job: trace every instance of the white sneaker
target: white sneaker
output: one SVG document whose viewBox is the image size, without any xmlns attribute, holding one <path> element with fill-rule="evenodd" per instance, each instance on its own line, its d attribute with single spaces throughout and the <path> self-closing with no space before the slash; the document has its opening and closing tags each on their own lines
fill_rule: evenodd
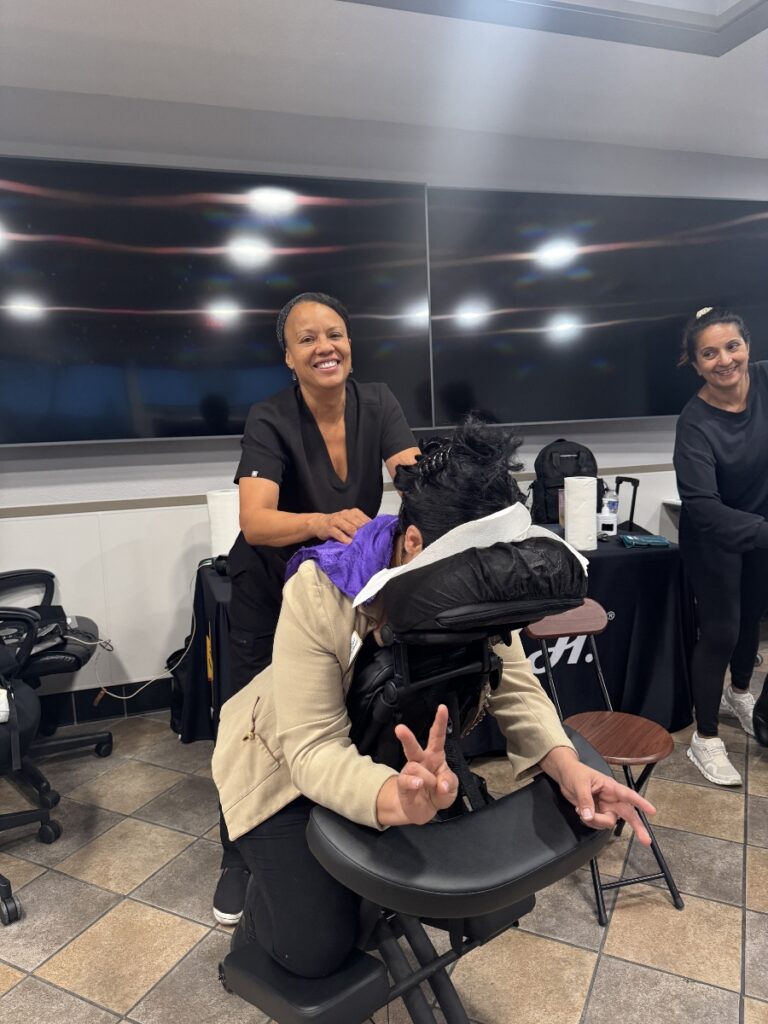
<svg viewBox="0 0 768 1024">
<path fill-rule="evenodd" d="M 739 720 L 740 725 L 748 735 L 754 736 L 753 714 L 755 703 L 755 699 L 749 691 L 741 691 L 735 690 L 729 685 L 724 689 L 721 701 L 721 708 L 726 709 Z"/>
<path fill-rule="evenodd" d="M 716 784 L 726 786 L 738 786 L 742 784 L 741 776 L 731 763 L 728 757 L 723 741 L 719 737 L 707 738 L 702 738 L 694 731 L 690 746 L 687 751 L 687 756 L 705 778 Z"/>
</svg>

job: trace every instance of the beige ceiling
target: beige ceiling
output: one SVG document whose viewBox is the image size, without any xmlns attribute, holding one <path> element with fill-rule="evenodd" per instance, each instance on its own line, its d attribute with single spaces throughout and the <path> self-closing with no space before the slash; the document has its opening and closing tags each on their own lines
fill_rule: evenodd
<svg viewBox="0 0 768 1024">
<path fill-rule="evenodd" d="M 506 135 L 583 140 L 768 158 L 768 31 L 718 58 L 324 0 L 0 0 L 0 86 L 124 97 L 502 133 Z"/>
</svg>

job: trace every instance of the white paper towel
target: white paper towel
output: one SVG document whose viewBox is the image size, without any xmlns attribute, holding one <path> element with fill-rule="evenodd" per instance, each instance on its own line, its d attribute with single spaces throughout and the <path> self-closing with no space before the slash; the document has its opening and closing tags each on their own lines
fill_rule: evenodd
<svg viewBox="0 0 768 1024">
<path fill-rule="evenodd" d="M 575 476 L 566 478 L 564 482 L 565 500 L 565 540 L 571 545 L 581 551 L 597 549 L 596 513 L 597 493 L 597 481 L 594 477 Z"/>
<path fill-rule="evenodd" d="M 239 492 L 236 487 L 206 492 L 206 496 L 209 520 L 211 543 L 211 556 L 215 558 L 220 555 L 227 555 L 235 541 L 240 531 L 239 522 Z"/>
</svg>

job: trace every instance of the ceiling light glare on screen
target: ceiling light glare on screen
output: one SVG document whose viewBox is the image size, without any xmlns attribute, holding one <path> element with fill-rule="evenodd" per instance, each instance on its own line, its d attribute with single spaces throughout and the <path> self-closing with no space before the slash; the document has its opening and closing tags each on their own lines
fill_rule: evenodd
<svg viewBox="0 0 768 1024">
<path fill-rule="evenodd" d="M 546 269 L 557 269 L 565 266 L 572 262 L 578 254 L 579 248 L 575 242 L 569 239 L 555 239 L 542 244 L 533 254 L 534 258 L 538 265 Z"/>
<path fill-rule="evenodd" d="M 430 316 L 428 303 L 425 299 L 422 303 L 417 303 L 410 307 L 404 312 L 403 316 L 407 325 L 416 328 L 426 327 L 429 323 Z"/>
<path fill-rule="evenodd" d="M 6 247 L 8 243 L 7 232 L 1 221 L 0 223 L 0 251 Z"/>
<path fill-rule="evenodd" d="M 488 320 L 490 313 L 487 305 L 483 303 L 475 301 L 467 301 L 458 306 L 454 313 L 454 318 L 459 326 L 465 328 L 470 328 L 477 327 L 483 324 Z"/>
<path fill-rule="evenodd" d="M 42 318 L 45 311 L 44 306 L 41 300 L 31 295 L 14 295 L 9 297 L 3 304 L 3 308 L 7 314 L 19 320 L 34 321 Z"/>
<path fill-rule="evenodd" d="M 555 317 L 550 320 L 546 327 L 547 332 L 553 341 L 559 343 L 565 343 L 577 338 L 582 331 L 583 327 L 581 322 L 577 317 L 567 314 L 563 314 Z"/>
<path fill-rule="evenodd" d="M 298 205 L 298 194 L 290 190 L 281 187 L 256 187 L 248 193 L 248 203 L 251 209 L 256 213 L 266 217 L 275 219 L 289 217 L 295 212 Z"/>
<path fill-rule="evenodd" d="M 242 269 L 253 269 L 261 267 L 268 263 L 272 258 L 273 254 L 272 246 L 265 239 L 253 236 L 238 236 L 230 240 L 226 246 L 227 256 L 235 265 Z"/>
<path fill-rule="evenodd" d="M 242 309 L 237 303 L 231 300 L 223 299 L 210 303 L 206 309 L 206 313 L 209 320 L 214 326 L 221 327 L 230 327 L 235 325 L 239 320 L 242 314 Z"/>
</svg>

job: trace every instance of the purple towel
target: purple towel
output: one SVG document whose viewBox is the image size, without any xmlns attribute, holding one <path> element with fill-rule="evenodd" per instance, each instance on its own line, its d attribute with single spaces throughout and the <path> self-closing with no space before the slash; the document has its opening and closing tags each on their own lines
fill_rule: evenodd
<svg viewBox="0 0 768 1024">
<path fill-rule="evenodd" d="M 358 529 L 350 544 L 329 540 L 319 545 L 303 547 L 296 552 L 287 563 L 285 575 L 286 582 L 295 574 L 301 564 L 308 559 L 316 561 L 323 572 L 340 591 L 348 597 L 353 598 L 377 572 L 390 565 L 398 518 L 392 515 L 380 515 Z"/>
</svg>

